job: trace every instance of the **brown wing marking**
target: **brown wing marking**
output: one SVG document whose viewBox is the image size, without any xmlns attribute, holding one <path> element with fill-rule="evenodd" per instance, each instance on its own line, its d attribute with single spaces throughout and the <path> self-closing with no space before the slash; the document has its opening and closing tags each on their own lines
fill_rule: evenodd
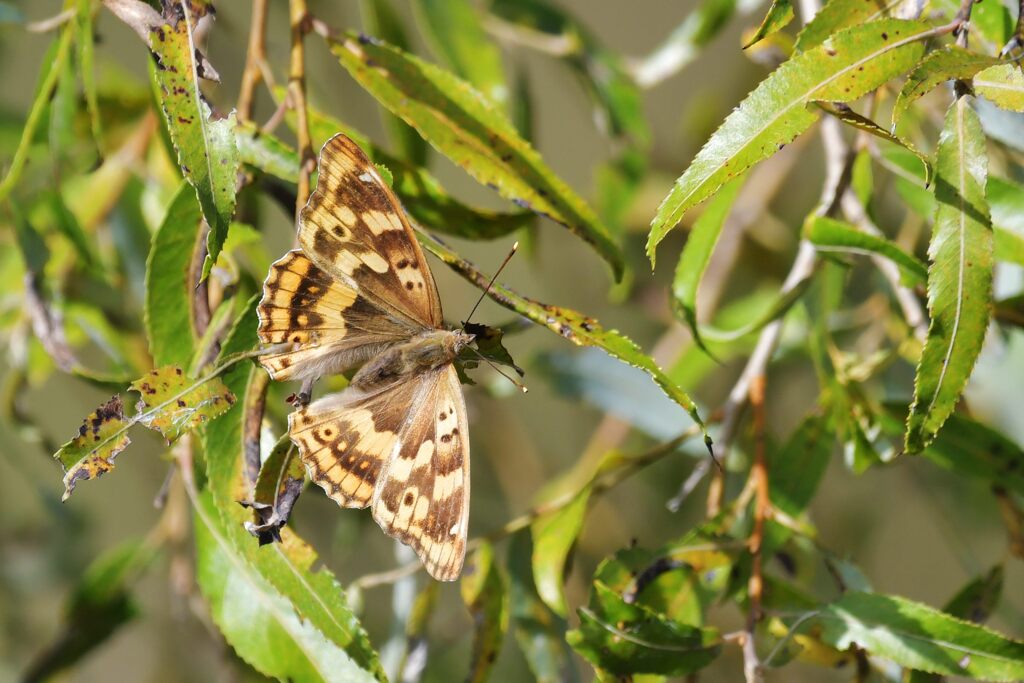
<svg viewBox="0 0 1024 683">
<path fill-rule="evenodd" d="M 394 383 L 369 395 L 352 389 L 322 398 L 289 415 L 289 432 L 314 482 L 323 488 L 328 495 L 344 507 L 363 508 L 369 505 L 381 472 L 395 447 L 398 433 L 410 409 L 413 398 L 412 392 L 403 391 L 404 383 Z"/>
<path fill-rule="evenodd" d="M 394 454 L 379 477 L 373 501 L 373 516 L 384 531 L 414 549 L 430 574 L 437 580 L 450 581 L 459 577 L 464 561 L 467 539 L 470 482 L 468 426 L 462 390 L 454 366 L 450 365 L 423 377 L 420 381 L 429 384 L 423 399 L 412 402 L 414 412 L 409 417 L 399 435 Z"/>
<path fill-rule="evenodd" d="M 291 251 L 273 264 L 263 287 L 263 296 L 258 307 L 259 321 L 258 336 L 263 344 L 291 343 L 289 350 L 261 357 L 260 361 L 275 380 L 301 379 L 340 372 L 362 363 L 391 343 L 406 339 L 417 330 L 416 324 L 404 317 L 391 315 L 380 310 L 355 290 L 340 282 L 318 267 L 300 251 Z"/>
<path fill-rule="evenodd" d="M 439 327 L 442 322 L 440 300 L 429 268 L 399 201 L 360 148 L 349 137 L 339 134 L 329 140 L 321 150 L 317 188 L 300 214 L 298 237 L 303 250 L 318 266 L 377 304 L 379 308 L 405 316 L 425 327 Z"/>
</svg>

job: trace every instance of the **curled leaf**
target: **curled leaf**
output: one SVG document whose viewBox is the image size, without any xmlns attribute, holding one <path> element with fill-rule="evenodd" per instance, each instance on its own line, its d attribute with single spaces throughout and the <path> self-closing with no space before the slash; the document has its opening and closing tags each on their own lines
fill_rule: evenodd
<svg viewBox="0 0 1024 683">
<path fill-rule="evenodd" d="M 261 545 L 276 541 L 281 541 L 280 529 L 287 523 L 293 507 L 303 488 L 306 474 L 305 468 L 289 436 L 285 434 L 277 443 L 262 465 L 257 479 L 252 500 L 243 502 L 245 506 L 253 509 L 256 521 L 247 521 L 244 526 L 248 532 L 258 538 Z"/>
</svg>

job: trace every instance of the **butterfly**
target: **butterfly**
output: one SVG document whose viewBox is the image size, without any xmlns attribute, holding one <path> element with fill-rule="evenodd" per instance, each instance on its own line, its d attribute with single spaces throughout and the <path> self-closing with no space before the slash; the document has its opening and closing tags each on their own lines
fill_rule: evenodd
<svg viewBox="0 0 1024 683">
<path fill-rule="evenodd" d="M 298 218 L 299 247 L 271 265 L 259 307 L 259 340 L 265 344 L 286 344 L 285 348 L 260 357 L 260 362 L 274 380 L 311 380 L 357 368 L 345 390 L 321 398 L 289 414 L 289 433 L 312 480 L 343 508 L 371 508 L 373 517 L 385 532 L 413 548 L 432 577 L 445 582 L 459 577 L 466 553 L 470 484 L 468 424 L 464 397 L 454 362 L 459 353 L 474 340 L 473 334 L 444 328 L 440 300 L 432 274 L 398 199 L 360 148 L 342 133 L 330 139 L 320 152 L 318 185 Z"/>
</svg>

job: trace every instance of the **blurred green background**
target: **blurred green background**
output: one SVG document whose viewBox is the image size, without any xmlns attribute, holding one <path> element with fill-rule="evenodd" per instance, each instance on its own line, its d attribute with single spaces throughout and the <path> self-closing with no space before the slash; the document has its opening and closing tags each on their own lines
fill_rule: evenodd
<svg viewBox="0 0 1024 683">
<path fill-rule="evenodd" d="M 600 451 L 633 421 L 639 428 L 621 439 L 626 448 L 675 435 L 689 420 L 645 378 L 593 350 L 580 350 L 544 330 L 534 329 L 507 339 L 507 345 L 527 373 L 528 395 L 513 394 L 484 372 L 482 386 L 467 390 L 473 447 L 471 535 L 488 532 L 529 507 L 539 489 L 590 450 Z M 141 432 L 112 475 L 82 487 L 68 504 L 60 504 L 61 474 L 47 447 L 0 423 L 0 679 L 12 680 L 60 634 L 64 601 L 90 559 L 124 539 L 145 535 L 161 514 L 152 504 L 169 470 L 162 443 Z M 709 47 L 684 71 L 645 93 L 646 114 L 653 130 L 652 172 L 627 218 L 627 252 L 637 280 L 625 303 L 611 298 L 608 271 L 594 254 L 564 230 L 542 224 L 536 251 L 516 257 L 501 279 L 528 296 L 578 309 L 631 336 L 668 365 L 690 345 L 686 334 L 670 315 L 666 287 L 684 232 L 676 231 L 659 253 L 660 271 L 651 276 L 643 252 L 647 223 L 672 182 L 716 125 L 766 73 L 739 50 L 740 35 L 760 18 L 740 11 Z M 854 476 L 838 452 L 811 509 L 822 544 L 861 567 L 877 590 L 940 606 L 967 581 L 1003 558 L 1006 540 L 992 499 L 982 487 L 910 458 Z M 158 681 L 253 680 L 209 623 L 191 581 L 188 544 L 165 556 L 137 588 L 142 615 L 66 676 L 68 681 Z M 665 459 L 601 498 L 586 522 L 568 587 L 571 605 L 585 600 L 589 577 L 600 558 L 632 542 L 652 547 L 682 534 L 703 516 L 704 485 L 674 514 L 665 508 L 704 450 L 693 445 L 690 455 Z M 810 139 L 777 155 L 771 175 L 798 159 L 801 163 L 757 219 L 716 257 L 722 283 L 720 306 L 778 286 L 795 251 L 800 221 L 817 201 L 821 155 L 816 140 Z M 592 201 L 595 168 L 612 154 L 593 124 L 591 105 L 567 68 L 544 56 L 519 49 L 508 60 L 526 70 L 534 96 L 535 144 L 554 170 Z M 341 511 L 315 488 L 302 495 L 292 522 L 343 582 L 396 565 L 395 547 L 364 512 Z M 696 6 L 696 2 L 561 0 L 609 48 L 626 55 L 646 55 Z M 971 389 L 972 402 L 993 425 L 1023 440 L 1024 340 L 1018 334 L 989 342 Z M 48 40 L 17 25 L 0 25 L 0 146 L 4 164 L 13 152 Z M 377 107 L 316 40 L 307 47 L 310 101 L 383 142 L 385 135 Z M 105 393 L 58 373 L 23 396 L 23 406 L 51 443 L 71 438 L 83 416 L 108 397 Z M 463 677 L 469 654 L 468 619 L 454 586 L 443 586 L 441 607 L 430 623 L 430 655 L 423 681 L 451 681 Z M 229 110 L 238 91 L 249 19 L 249 2 L 220 2 L 208 52 L 223 81 L 207 91 L 218 108 Z M 775 439 L 785 438 L 818 394 L 809 364 L 784 352 L 769 377 L 769 425 Z M 98 70 L 146 89 L 146 51 L 134 35 L 105 11 L 98 14 Z M 1024 569 L 1009 563 L 1003 602 L 991 625 L 1009 634 L 1024 634 Z M 736 360 L 717 367 L 695 354 L 706 375 L 691 390 L 705 413 L 720 404 L 742 364 Z M 454 195 L 477 205 L 504 208 L 502 202 L 437 154 L 430 166 Z M 385 645 L 391 629 L 392 590 L 386 587 L 367 590 L 362 618 L 377 647 Z M 479 293 L 432 260 L 447 316 L 461 320 Z M 294 226 L 288 214 L 269 202 L 260 211 L 267 253 L 274 257 L 290 247 Z M 271 4 L 268 57 L 282 83 L 288 36 L 286 2 Z M 336 27 L 362 27 L 358 2 L 310 2 L 311 10 Z M 458 250 L 489 272 L 500 261 L 512 240 L 474 244 L 455 241 Z M 526 680 L 529 674 L 512 638 L 507 638 L 494 680 Z M 738 680 L 739 651 L 726 651 L 701 680 Z M 829 673 L 796 665 L 768 680 L 833 680 Z M 581 370 L 607 382 L 585 386 L 592 400 L 580 400 L 565 375 Z M 14 2 L 30 20 L 59 12 L 59 2 Z M 508 313 L 486 301 L 476 318 L 492 324 L 508 321 Z M 712 619 L 726 630 L 741 626 L 741 614 L 726 609 Z M 260 98 L 254 119 L 263 121 L 273 112 L 269 100 Z M 910 374 L 894 394 L 910 395 Z M 407 3 L 397 2 L 402 15 L 412 21 Z M 834 672 L 834 680 L 849 680 L 848 672 Z"/>
</svg>

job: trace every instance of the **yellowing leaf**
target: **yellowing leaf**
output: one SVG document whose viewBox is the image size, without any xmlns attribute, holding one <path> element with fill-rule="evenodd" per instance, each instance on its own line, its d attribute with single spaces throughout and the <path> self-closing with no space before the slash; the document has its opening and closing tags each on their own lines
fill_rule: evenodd
<svg viewBox="0 0 1024 683">
<path fill-rule="evenodd" d="M 54 456 L 61 464 L 65 470 L 63 499 L 66 500 L 72 493 L 78 481 L 95 478 L 113 469 L 115 457 L 129 445 L 130 440 L 127 434 L 128 423 L 124 420 L 123 405 L 120 396 L 114 396 L 106 403 L 99 407 L 84 420 L 77 436 L 62 446 Z"/>
<path fill-rule="evenodd" d="M 161 433 L 170 443 L 191 429 L 226 412 L 235 403 L 235 398 L 220 378 L 215 377 L 198 384 L 186 376 L 182 369 L 176 366 L 167 366 L 151 371 L 131 384 L 130 388 L 142 394 L 138 406 L 140 423 Z"/>
<path fill-rule="evenodd" d="M 989 100 L 1000 108 L 1018 112 L 1024 112 L 1024 73 L 1019 64 L 1013 63 L 991 67 L 976 75 L 973 81 L 974 91 L 979 95 Z"/>
</svg>

